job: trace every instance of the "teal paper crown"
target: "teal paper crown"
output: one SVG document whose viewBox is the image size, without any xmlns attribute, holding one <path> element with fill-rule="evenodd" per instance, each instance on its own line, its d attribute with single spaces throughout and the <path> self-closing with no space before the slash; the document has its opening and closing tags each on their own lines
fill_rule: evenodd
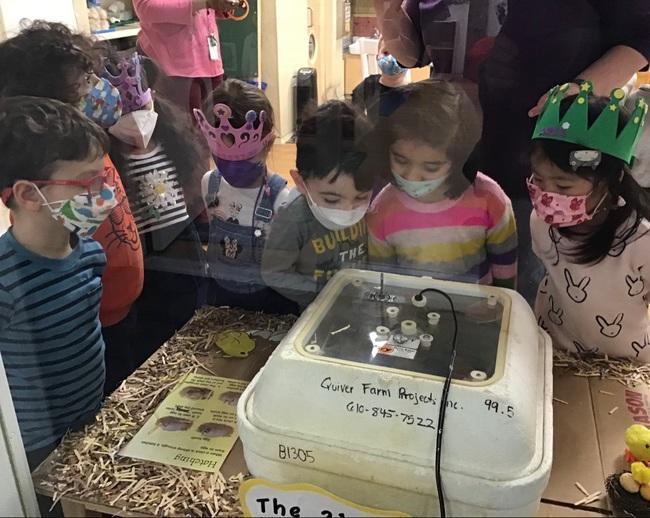
<svg viewBox="0 0 650 518">
<path fill-rule="evenodd" d="M 621 159 L 631 165 L 636 145 L 641 135 L 648 109 L 648 105 L 643 99 L 639 99 L 629 122 L 620 132 L 618 131 L 621 103 L 625 97 L 624 91 L 619 88 L 612 91 L 608 105 L 589 128 L 588 121 L 588 100 L 594 90 L 591 82 L 585 81 L 580 86 L 580 92 L 563 117 L 559 117 L 561 102 L 567 95 L 570 84 L 555 87 L 549 92 L 547 101 L 538 119 L 532 138 L 557 140 L 580 145 Z"/>
</svg>

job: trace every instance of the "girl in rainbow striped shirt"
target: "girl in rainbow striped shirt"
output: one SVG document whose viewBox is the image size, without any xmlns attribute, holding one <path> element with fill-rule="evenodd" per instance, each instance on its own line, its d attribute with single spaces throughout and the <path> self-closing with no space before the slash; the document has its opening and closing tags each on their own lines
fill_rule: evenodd
<svg viewBox="0 0 650 518">
<path fill-rule="evenodd" d="M 382 135 L 384 142 L 379 148 L 388 153 L 385 162 L 390 164 L 391 182 L 376 198 L 367 217 L 370 261 L 382 269 L 451 280 L 515 288 L 517 267 L 517 233 L 511 201 L 496 182 L 479 172 L 474 172 L 470 182 L 463 173 L 464 166 L 479 136 L 479 121 L 473 104 L 461 88 L 451 83 L 436 81 L 426 81 L 403 87 L 404 103 L 383 122 Z"/>
</svg>

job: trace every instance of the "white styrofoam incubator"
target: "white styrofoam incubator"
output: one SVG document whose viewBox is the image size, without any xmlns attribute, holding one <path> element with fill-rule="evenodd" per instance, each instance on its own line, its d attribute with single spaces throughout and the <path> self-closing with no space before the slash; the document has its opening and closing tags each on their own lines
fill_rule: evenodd
<svg viewBox="0 0 650 518">
<path fill-rule="evenodd" d="M 239 430 L 249 470 L 254 476 L 280 483 L 310 482 L 361 505 L 423 516 L 436 516 L 439 511 L 435 471 L 436 432 L 443 386 L 448 373 L 455 327 L 450 302 L 433 290 L 417 297 L 423 289 L 436 288 L 452 298 L 457 320 L 456 361 L 446 407 L 440 468 L 447 513 L 452 516 L 534 516 L 550 474 L 552 455 L 552 349 L 549 337 L 540 329 L 523 297 L 510 290 L 359 270 L 345 270 L 338 273 L 296 323 L 243 394 L 238 405 Z"/>
</svg>

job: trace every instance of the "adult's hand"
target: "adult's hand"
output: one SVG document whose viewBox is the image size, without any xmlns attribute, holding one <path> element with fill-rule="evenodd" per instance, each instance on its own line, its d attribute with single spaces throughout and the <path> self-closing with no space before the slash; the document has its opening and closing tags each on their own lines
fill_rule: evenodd
<svg viewBox="0 0 650 518">
<path fill-rule="evenodd" d="M 204 9 L 213 9 L 216 11 L 223 13 L 231 13 L 241 6 L 242 2 L 241 0 L 192 0 L 193 9 L 196 11 Z"/>
<path fill-rule="evenodd" d="M 535 107 L 529 110 L 528 116 L 532 118 L 536 117 L 540 114 L 542 110 L 545 105 L 548 98 L 548 93 L 545 93 L 538 101 Z M 580 90 L 578 85 L 574 83 L 571 83 L 570 87 L 565 96 L 570 96 L 578 94 Z"/>
<path fill-rule="evenodd" d="M 634 74 L 648 64 L 646 58 L 636 50 L 628 46 L 620 45 L 610 49 L 599 59 L 577 76 L 583 79 L 592 81 L 595 95 L 608 97 L 614 88 L 620 88 L 627 84 Z M 529 117 L 535 117 L 540 113 L 546 100 L 545 94 L 529 112 Z M 577 85 L 573 85 L 568 95 L 578 94 L 579 90 Z"/>
</svg>

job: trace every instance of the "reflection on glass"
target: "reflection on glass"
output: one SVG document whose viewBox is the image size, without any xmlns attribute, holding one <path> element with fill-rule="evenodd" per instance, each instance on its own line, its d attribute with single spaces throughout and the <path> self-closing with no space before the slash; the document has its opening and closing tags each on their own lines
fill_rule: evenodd
<svg viewBox="0 0 650 518">
<path fill-rule="evenodd" d="M 309 335 L 302 345 L 306 352 L 330 358 L 444 377 L 447 373 L 454 329 L 453 319 L 448 303 L 434 294 L 429 294 L 425 307 L 416 307 L 410 300 L 417 290 L 393 285 L 382 286 L 378 275 L 378 282 L 353 281 L 342 289 L 333 303 L 328 307 L 313 333 Z M 458 352 L 453 379 L 480 382 L 491 378 L 496 370 L 504 308 L 494 296 L 480 295 L 449 294 L 454 303 L 458 322 Z"/>
</svg>

